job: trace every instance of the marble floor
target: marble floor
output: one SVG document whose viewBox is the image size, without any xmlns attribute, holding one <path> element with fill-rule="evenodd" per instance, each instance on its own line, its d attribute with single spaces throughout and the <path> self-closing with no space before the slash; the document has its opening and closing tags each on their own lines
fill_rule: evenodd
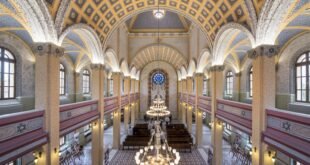
<svg viewBox="0 0 310 165">
<path fill-rule="evenodd" d="M 196 149 L 194 151 L 195 153 L 199 153 L 200 157 L 203 161 L 196 163 L 197 164 L 203 164 L 207 165 L 208 156 L 207 155 L 209 149 L 211 145 L 211 132 L 209 128 L 207 126 L 203 125 L 203 135 L 202 148 Z M 232 158 L 232 154 L 228 151 L 230 151 L 230 145 L 224 139 L 223 142 L 223 165 L 241 165 L 241 163 L 236 160 Z M 110 164 L 118 164 L 122 165 L 124 163 L 117 163 L 122 161 L 118 158 L 119 155 L 123 155 L 129 157 L 133 154 L 129 151 L 124 151 L 120 150 L 112 149 L 110 153 L 109 158 Z M 80 160 L 76 159 L 74 164 L 75 165 L 91 165 L 91 142 L 84 147 L 84 156 Z M 105 148 L 112 147 L 113 141 L 113 127 L 111 127 L 104 131 L 104 140 Z M 121 124 L 121 140 L 120 138 L 121 143 L 123 142 L 126 136 L 125 127 L 124 129 L 124 124 Z M 194 123 L 192 129 L 192 135 L 195 142 L 195 137 L 194 139 L 196 129 L 196 125 Z M 185 154 L 184 157 L 192 158 L 191 157 L 191 156 Z M 185 161 L 184 160 L 183 164 L 191 164 Z M 177 123 L 176 121 L 173 122 Z"/>
</svg>

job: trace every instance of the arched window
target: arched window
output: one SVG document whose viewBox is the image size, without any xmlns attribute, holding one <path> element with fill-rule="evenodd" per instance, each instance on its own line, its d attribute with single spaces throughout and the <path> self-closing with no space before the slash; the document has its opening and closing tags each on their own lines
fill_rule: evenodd
<svg viewBox="0 0 310 165">
<path fill-rule="evenodd" d="M 85 69 L 84 71 L 83 69 L 83 93 L 86 94 L 90 92 L 90 75 L 89 71 Z"/>
<path fill-rule="evenodd" d="M 205 78 L 203 81 L 203 95 L 206 96 L 207 94 L 207 80 Z"/>
<path fill-rule="evenodd" d="M 253 95 L 253 67 L 251 67 L 249 71 L 249 97 L 252 97 Z"/>
<path fill-rule="evenodd" d="M 66 73 L 65 75 L 65 68 L 63 64 L 60 64 L 60 78 L 59 76 L 60 84 L 60 95 L 65 95 L 65 86 L 66 88 L 65 83 L 65 79 L 66 81 L 65 77 Z"/>
<path fill-rule="evenodd" d="M 230 70 L 228 73 L 227 71 L 226 78 L 226 84 L 225 95 L 228 96 L 232 96 L 233 88 L 233 74 Z"/>
<path fill-rule="evenodd" d="M 295 88 L 296 93 L 295 97 L 297 102 L 310 102 L 310 79 L 310 52 L 306 52 L 304 53 L 298 57 L 295 67 L 296 67 L 296 90 Z"/>
<path fill-rule="evenodd" d="M 0 98 L 1 100 L 8 99 L 14 99 L 15 97 L 15 67 L 16 61 L 14 56 L 9 50 L 2 48 L 0 48 L 0 73 L 1 79 L 0 86 L 1 94 Z"/>
</svg>

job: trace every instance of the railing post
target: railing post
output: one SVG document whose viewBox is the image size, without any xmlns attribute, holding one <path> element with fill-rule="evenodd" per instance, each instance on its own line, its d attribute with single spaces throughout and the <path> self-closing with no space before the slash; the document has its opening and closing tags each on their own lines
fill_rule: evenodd
<svg viewBox="0 0 310 165">
<path fill-rule="evenodd" d="M 45 109 L 45 118 L 44 129 L 48 132 L 49 140 L 48 144 L 43 146 L 43 150 L 41 158 L 38 160 L 38 164 L 51 164 L 55 165 L 59 164 L 59 64 L 60 66 L 59 59 L 64 53 L 64 49 L 55 45 L 48 43 L 38 43 L 33 46 L 33 50 L 36 56 L 35 79 L 35 109 Z"/>
</svg>

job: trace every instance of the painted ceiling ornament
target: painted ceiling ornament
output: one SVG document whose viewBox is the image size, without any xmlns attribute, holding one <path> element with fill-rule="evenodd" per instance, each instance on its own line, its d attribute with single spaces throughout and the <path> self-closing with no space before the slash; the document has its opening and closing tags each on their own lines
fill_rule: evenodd
<svg viewBox="0 0 310 165">
<path fill-rule="evenodd" d="M 282 124 L 282 128 L 286 130 L 286 131 L 290 131 L 290 127 L 292 125 L 287 121 L 283 123 Z"/>
</svg>

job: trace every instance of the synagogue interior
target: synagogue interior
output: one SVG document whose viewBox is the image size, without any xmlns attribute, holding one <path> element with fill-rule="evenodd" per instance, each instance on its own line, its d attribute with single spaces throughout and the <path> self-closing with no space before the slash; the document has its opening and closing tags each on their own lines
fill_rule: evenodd
<svg viewBox="0 0 310 165">
<path fill-rule="evenodd" d="M 310 0 L 0 0 L 0 165 L 310 165 Z"/>
</svg>

